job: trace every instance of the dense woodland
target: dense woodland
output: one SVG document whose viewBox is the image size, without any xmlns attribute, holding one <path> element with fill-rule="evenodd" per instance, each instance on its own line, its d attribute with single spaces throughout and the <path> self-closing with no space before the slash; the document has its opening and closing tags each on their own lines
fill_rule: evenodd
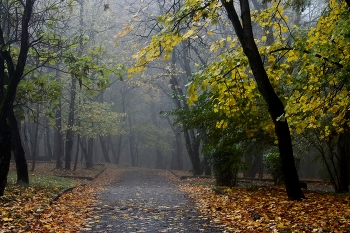
<svg viewBox="0 0 350 233">
<path fill-rule="evenodd" d="M 299 185 L 299 179 L 321 179 L 331 182 L 336 192 L 349 192 L 350 138 L 349 72 L 350 66 L 350 19 L 349 2 L 341 0 L 238 0 L 180 0 L 176 1 L 154 0 L 126 1 L 70 0 L 61 1 L 17 0 L 1 0 L 0 8 L 0 196 L 4 193 L 11 157 L 16 163 L 18 183 L 29 183 L 28 170 L 34 170 L 38 161 L 54 161 L 57 168 L 73 170 L 78 163 L 84 163 L 88 170 L 96 163 L 103 162 L 160 169 L 191 170 L 194 175 L 214 175 L 219 185 L 234 186 L 238 175 L 257 178 L 270 173 L 277 184 L 285 184 L 288 198 L 295 200 L 305 197 Z"/>
</svg>

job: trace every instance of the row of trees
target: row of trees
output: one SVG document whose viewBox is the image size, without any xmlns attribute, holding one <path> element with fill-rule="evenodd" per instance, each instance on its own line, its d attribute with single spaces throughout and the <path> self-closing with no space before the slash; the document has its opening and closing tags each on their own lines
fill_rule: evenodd
<svg viewBox="0 0 350 233">
<path fill-rule="evenodd" d="M 35 169 L 36 159 L 56 160 L 56 168 L 70 169 L 73 163 L 75 169 L 78 161 L 85 161 L 86 168 L 92 168 L 94 160 L 118 163 L 129 162 L 133 166 L 154 166 L 161 169 L 167 166 L 167 160 L 171 161 L 170 168 L 183 169 L 182 144 L 179 127 L 169 128 L 169 117 L 159 117 L 160 109 L 166 109 L 171 101 L 170 92 L 163 89 L 165 85 L 157 79 L 146 81 L 139 78 L 123 81 L 123 64 L 130 64 L 131 49 L 135 46 L 126 41 L 115 47 L 113 38 L 118 30 L 123 26 L 124 18 L 115 19 L 115 15 L 128 15 L 133 8 L 133 4 L 109 3 L 94 0 L 48 1 L 19 1 L 8 0 L 0 2 L 1 23 L 0 28 L 0 99 L 1 103 L 0 114 L 1 123 L 0 132 L 0 177 L 1 183 L 0 196 L 4 193 L 11 156 L 13 153 L 17 168 L 17 183 L 29 183 L 26 159 L 31 159 L 31 170 Z M 151 156 L 155 151 L 156 157 Z"/>
<path fill-rule="evenodd" d="M 348 52 L 349 7 L 348 2 L 334 0 L 314 3 L 310 1 L 255 1 L 241 0 L 236 3 L 230 0 L 217 1 L 213 0 L 185 0 L 170 4 L 160 1 L 152 2 L 154 7 L 158 5 L 160 14 L 157 18 L 157 24 L 146 32 L 152 34 L 151 40 L 134 55 L 137 63 L 128 71 L 132 73 L 144 72 L 154 61 L 162 56 L 169 66 L 169 76 L 178 110 L 171 112 L 182 126 L 194 172 L 199 173 L 199 158 L 191 153 L 199 149 L 199 141 L 203 141 L 203 151 L 216 165 L 215 160 L 225 157 L 225 166 L 230 166 L 232 172 L 245 166 L 244 157 L 253 147 L 255 151 L 278 145 L 287 194 L 290 199 L 298 200 L 305 197 L 299 186 L 299 180 L 294 160 L 293 152 L 299 148 L 317 151 L 318 157 L 327 169 L 329 177 L 337 192 L 348 192 L 349 174 L 349 131 Z M 134 25 L 138 24 L 139 19 L 135 19 Z M 192 130 L 198 133 L 188 133 Z"/>
</svg>

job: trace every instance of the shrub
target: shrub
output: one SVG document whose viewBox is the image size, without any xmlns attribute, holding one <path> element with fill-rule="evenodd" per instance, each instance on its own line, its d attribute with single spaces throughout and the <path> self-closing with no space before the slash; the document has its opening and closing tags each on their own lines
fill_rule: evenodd
<svg viewBox="0 0 350 233">
<path fill-rule="evenodd" d="M 223 150 L 215 150 L 210 154 L 209 159 L 211 165 L 213 169 L 213 173 L 216 180 L 216 184 L 219 186 L 236 186 L 236 180 L 239 167 L 242 165 L 241 160 L 241 155 L 240 150 L 238 146 L 232 148 Z"/>
<path fill-rule="evenodd" d="M 280 185 L 284 183 L 284 179 L 281 160 L 279 154 L 278 148 L 274 147 L 265 152 L 263 155 L 263 162 L 266 167 L 271 175 L 273 179 L 275 185 Z M 295 165 L 296 165 L 297 170 L 299 169 L 300 157 L 299 155 L 294 154 Z"/>
</svg>

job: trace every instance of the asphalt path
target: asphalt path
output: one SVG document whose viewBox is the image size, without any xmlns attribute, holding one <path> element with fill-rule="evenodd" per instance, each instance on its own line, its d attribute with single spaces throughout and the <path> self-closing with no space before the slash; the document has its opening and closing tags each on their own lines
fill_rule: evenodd
<svg viewBox="0 0 350 233">
<path fill-rule="evenodd" d="M 83 232 L 124 232 L 126 233 L 137 232 L 224 232 L 219 227 L 212 224 L 209 219 L 201 216 L 193 202 L 187 198 L 185 193 L 164 177 L 164 171 L 149 169 L 130 168 L 125 170 L 122 176 L 117 183 L 109 187 L 99 196 L 100 202 L 96 208 L 94 217 L 89 223 L 88 230 Z"/>
</svg>

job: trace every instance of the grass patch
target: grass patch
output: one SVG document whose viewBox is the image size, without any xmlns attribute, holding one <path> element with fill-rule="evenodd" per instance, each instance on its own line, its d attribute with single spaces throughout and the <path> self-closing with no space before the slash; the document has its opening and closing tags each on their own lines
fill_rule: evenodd
<svg viewBox="0 0 350 233">
<path fill-rule="evenodd" d="M 42 189 L 45 189 L 51 192 L 55 193 L 60 191 L 66 188 L 71 187 L 77 185 L 77 183 L 69 179 L 52 175 L 34 174 L 29 174 L 29 185 L 24 184 L 23 186 L 29 186 Z M 17 185 L 16 184 L 17 177 L 15 172 L 14 171 L 10 171 L 8 177 L 8 184 L 9 186 L 13 185 Z"/>
</svg>

